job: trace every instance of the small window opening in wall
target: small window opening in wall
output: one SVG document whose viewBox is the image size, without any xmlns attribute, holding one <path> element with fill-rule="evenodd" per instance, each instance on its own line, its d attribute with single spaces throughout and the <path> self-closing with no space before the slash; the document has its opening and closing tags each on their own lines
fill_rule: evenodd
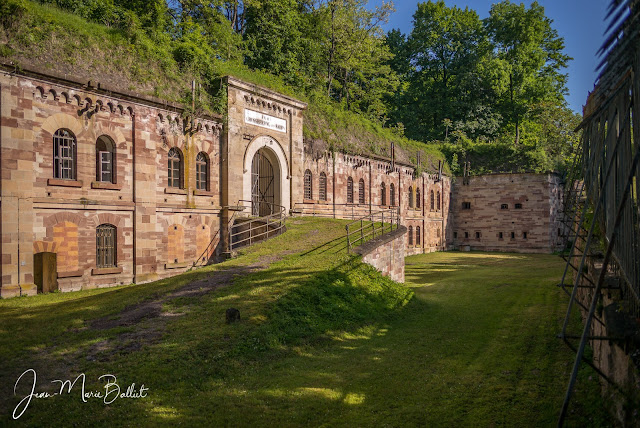
<svg viewBox="0 0 640 428">
<path fill-rule="evenodd" d="M 462 205 L 462 209 L 470 209 L 471 207 L 471 203 L 469 202 L 463 202 Z"/>
<path fill-rule="evenodd" d="M 527 232 L 523 232 L 523 239 L 527 239 Z"/>
<path fill-rule="evenodd" d="M 522 209 L 522 204 L 520 203 L 516 203 L 515 205 L 515 209 Z"/>
<path fill-rule="evenodd" d="M 507 210 L 508 208 L 508 204 L 501 204 L 501 209 L 503 210 Z"/>
<path fill-rule="evenodd" d="M 453 232 L 453 235 L 454 239 L 457 239 L 457 232 Z"/>
<path fill-rule="evenodd" d="M 177 226 L 174 226 L 174 230 L 177 230 Z"/>
<path fill-rule="evenodd" d="M 469 237 L 469 233 L 465 231 L 464 234 L 465 239 L 468 239 Z"/>
<path fill-rule="evenodd" d="M 503 239 L 503 232 L 499 232 L 499 239 Z"/>
<path fill-rule="evenodd" d="M 205 230 L 205 226 L 203 224 L 202 229 Z"/>
<path fill-rule="evenodd" d="M 174 263 L 178 263 L 178 259 L 174 259 Z"/>
<path fill-rule="evenodd" d="M 511 232 L 511 239 L 515 239 L 515 232 Z"/>
<path fill-rule="evenodd" d="M 481 235 L 481 233 L 479 232 L 475 232 L 475 235 L 476 239 L 480 239 Z"/>
</svg>

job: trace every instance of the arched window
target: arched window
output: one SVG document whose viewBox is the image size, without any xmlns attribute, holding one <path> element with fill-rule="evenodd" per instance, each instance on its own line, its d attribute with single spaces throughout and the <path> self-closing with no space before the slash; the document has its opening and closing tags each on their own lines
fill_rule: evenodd
<svg viewBox="0 0 640 428">
<path fill-rule="evenodd" d="M 409 192 L 408 200 L 409 202 L 409 208 L 413 208 L 414 207 L 413 188 L 411 185 L 408 190 Z"/>
<path fill-rule="evenodd" d="M 54 148 L 54 170 L 53 174 L 55 178 L 61 179 L 76 180 L 76 139 L 73 133 L 67 129 L 58 129 L 54 134 L 53 138 Z"/>
<path fill-rule="evenodd" d="M 111 138 L 105 135 L 101 135 L 96 142 L 96 181 L 101 182 L 116 183 L 116 177 L 115 158 L 116 160 L 115 144 Z"/>
<path fill-rule="evenodd" d="M 361 178 L 359 181 L 359 202 L 360 204 L 364 204 L 365 202 L 365 183 L 363 179 Z"/>
<path fill-rule="evenodd" d="M 421 229 L 418 225 L 416 228 L 416 235 L 415 240 L 417 246 L 421 245 Z"/>
<path fill-rule="evenodd" d="M 432 189 L 430 192 L 430 208 L 433 212 L 435 203 L 434 198 L 434 192 Z"/>
<path fill-rule="evenodd" d="M 322 201 L 327 201 L 327 179 L 326 175 L 323 171 L 320 175 L 319 182 L 319 200 Z"/>
<path fill-rule="evenodd" d="M 209 191 L 209 160 L 207 155 L 203 152 L 198 152 L 196 159 L 196 189 L 200 190 Z"/>
<path fill-rule="evenodd" d="M 416 188 L 416 208 L 421 208 L 421 193 L 419 188 Z"/>
<path fill-rule="evenodd" d="M 168 154 L 168 187 L 183 188 L 183 168 L 182 155 L 179 149 L 175 148 L 171 148 Z"/>
<path fill-rule="evenodd" d="M 408 231 L 408 235 L 409 245 L 413 245 L 413 227 L 411 226 L 409 226 Z"/>
<path fill-rule="evenodd" d="M 311 170 L 307 169 L 304 174 L 304 199 L 311 200 L 312 198 L 312 175 Z"/>
<path fill-rule="evenodd" d="M 381 204 L 382 206 L 386 206 L 386 185 L 383 181 L 381 184 Z"/>
<path fill-rule="evenodd" d="M 116 227 L 110 224 L 101 224 L 96 229 L 96 268 L 103 268 L 116 267 Z"/>
<path fill-rule="evenodd" d="M 353 181 L 352 177 L 348 177 L 347 182 L 347 203 L 352 203 L 354 202 L 353 193 Z"/>
<path fill-rule="evenodd" d="M 440 211 L 441 209 L 441 202 L 440 191 L 438 191 L 437 194 L 437 200 L 436 198 L 437 204 L 437 210 Z"/>
<path fill-rule="evenodd" d="M 390 204 L 391 206 L 395 206 L 396 205 L 395 200 L 395 187 L 393 183 L 391 183 L 390 186 Z"/>
</svg>

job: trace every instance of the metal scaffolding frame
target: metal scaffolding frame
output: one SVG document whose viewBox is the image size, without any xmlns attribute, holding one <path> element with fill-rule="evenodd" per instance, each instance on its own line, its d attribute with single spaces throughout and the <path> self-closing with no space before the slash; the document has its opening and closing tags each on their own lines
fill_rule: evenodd
<svg viewBox="0 0 640 428">
<path fill-rule="evenodd" d="M 607 19 L 611 19 L 609 36 L 599 52 L 604 55 L 598 84 L 588 100 L 584 119 L 579 127 L 583 132 L 580 144 L 575 149 L 574 165 L 567 177 L 564 212 L 567 243 L 572 243 L 560 286 L 570 297 L 565 319 L 559 337 L 577 353 L 558 422 L 559 427 L 564 424 L 580 364 L 586 363 L 615 388 L 623 390 L 584 355 L 588 341 L 603 340 L 620 341 L 628 338 L 592 334 L 592 321 L 604 324 L 603 320 L 596 316 L 596 309 L 603 290 L 617 290 L 624 305 L 624 311 L 629 318 L 640 318 L 640 116 L 634 113 L 634 106 L 640 106 L 640 0 L 612 0 Z M 581 335 L 572 335 L 567 332 L 574 304 L 587 313 Z M 601 259 L 601 267 L 592 262 L 590 266 L 599 268 L 588 275 L 585 271 L 588 258 Z M 577 298 L 581 292 L 586 298 L 586 305 Z M 573 284 L 566 284 L 570 270 Z M 577 346 L 570 342 L 579 339 Z"/>
</svg>

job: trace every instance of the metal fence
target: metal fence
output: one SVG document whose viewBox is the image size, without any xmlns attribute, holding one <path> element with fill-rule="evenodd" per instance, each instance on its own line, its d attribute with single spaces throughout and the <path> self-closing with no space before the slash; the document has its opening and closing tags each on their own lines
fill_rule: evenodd
<svg viewBox="0 0 640 428">
<path fill-rule="evenodd" d="M 229 222 L 229 249 L 232 250 L 245 245 L 249 245 L 278 235 L 285 230 L 286 209 L 282 206 L 262 201 L 261 203 L 270 205 L 270 214 L 258 217 L 248 217 L 244 219 L 237 218 L 234 222 Z M 247 205 L 251 206 L 252 201 L 240 200 L 238 206 Z"/>
<path fill-rule="evenodd" d="M 353 247 L 363 244 L 368 240 L 392 231 L 398 228 L 400 219 L 399 208 L 395 208 L 386 210 L 375 212 L 362 217 L 346 225 L 347 251 L 350 252 Z"/>
</svg>

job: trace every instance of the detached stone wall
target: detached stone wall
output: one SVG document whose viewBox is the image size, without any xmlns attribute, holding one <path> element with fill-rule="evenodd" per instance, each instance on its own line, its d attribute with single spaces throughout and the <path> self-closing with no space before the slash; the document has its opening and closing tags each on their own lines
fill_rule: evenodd
<svg viewBox="0 0 640 428">
<path fill-rule="evenodd" d="M 401 226 L 399 228 L 380 237 L 374 239 L 355 249 L 356 253 L 362 255 L 364 262 L 374 267 L 384 275 L 397 282 L 404 283 L 405 277 L 405 249 L 404 236 L 407 231 L 407 227 Z"/>
<path fill-rule="evenodd" d="M 452 195 L 453 246 L 460 249 L 491 251 L 530 252 L 549 253 L 562 248 L 562 219 L 560 214 L 563 195 L 563 187 L 557 174 L 526 174 L 491 174 L 471 177 L 469 184 L 463 184 L 463 178 L 457 176 Z"/>
</svg>

